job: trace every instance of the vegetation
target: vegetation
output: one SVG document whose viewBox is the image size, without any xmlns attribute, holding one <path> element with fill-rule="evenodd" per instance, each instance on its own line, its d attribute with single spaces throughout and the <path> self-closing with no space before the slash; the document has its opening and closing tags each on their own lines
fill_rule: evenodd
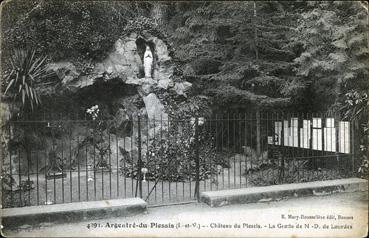
<svg viewBox="0 0 369 238">
<path fill-rule="evenodd" d="M 206 179 L 216 173 L 217 163 L 217 156 L 215 150 L 215 146 L 212 140 L 204 129 L 205 125 L 203 120 L 199 121 L 198 131 L 196 132 L 195 120 L 188 120 L 182 121 L 172 120 L 167 132 L 163 135 L 158 134 L 155 139 L 152 140 L 144 158 L 143 167 L 147 168 L 148 172 L 146 176 L 148 180 L 182 181 L 194 181 L 196 174 L 196 153 L 199 152 L 200 174 L 200 180 Z M 122 162 L 121 172 L 126 176 L 136 178 L 138 169 L 137 165 L 138 161 L 133 159 L 126 152 Z M 198 133 L 197 138 L 198 141 L 196 141 L 195 133 Z"/>
<path fill-rule="evenodd" d="M 144 102 L 134 86 L 130 87 L 121 82 L 119 78 L 84 88 L 72 96 L 63 90 L 63 83 L 47 71 L 47 64 L 51 62 L 71 63 L 79 75 L 88 77 L 94 69 L 94 63 L 103 61 L 117 40 L 131 32 L 143 33 L 148 31 L 165 42 L 175 65 L 173 82 L 187 81 L 192 83 L 191 91 L 178 96 L 174 89 L 166 90 L 156 88 L 154 92 L 165 106 L 166 112 L 174 122 L 168 129 L 168 140 L 162 141 L 158 138 L 150 142 L 145 166 L 149 168 L 148 179 L 156 179 L 160 176 L 168 180 L 185 180 L 193 177 L 195 149 L 199 148 L 202 180 L 214 172 L 213 164 L 223 164 L 216 155 L 212 139 L 204 139 L 208 136 L 199 130 L 199 144 L 193 144 L 194 128 L 190 123 L 179 123 L 179 119 L 186 117 L 206 117 L 215 112 L 231 113 L 247 109 L 276 109 L 287 111 L 340 111 L 341 118 L 356 121 L 360 134 L 361 160 L 356 162 L 358 174 L 364 177 L 368 170 L 368 143 L 369 139 L 368 112 L 368 14 L 367 5 L 359 1 L 314 2 L 310 1 L 286 2 L 282 1 L 208 2 L 144 2 L 44 0 L 14 0 L 4 4 L 1 19 L 2 51 L 2 101 L 11 104 L 17 104 L 22 112 L 37 112 L 42 101 L 44 111 L 75 112 L 84 113 L 87 107 L 97 104 L 108 112 L 106 117 L 93 108 L 88 111 L 93 126 L 87 128 L 88 134 L 77 147 L 90 145 L 98 151 L 98 168 L 107 168 L 107 158 L 111 153 L 107 136 L 112 126 L 105 123 L 105 119 L 112 119 L 116 113 L 116 108 L 127 108 L 131 111 L 144 111 Z M 29 160 L 31 151 L 44 142 L 37 138 L 42 134 L 38 130 L 28 131 L 29 127 L 19 128 L 7 146 L 23 146 Z M 137 162 L 132 158 L 125 157 L 128 164 L 122 173 L 135 178 Z M 256 183 L 275 183 L 275 181 L 258 182 L 255 177 Z M 296 182 L 293 177 L 285 180 Z M 277 167 L 269 168 L 276 173 Z M 128 97 L 132 100 L 137 103 L 129 102 Z M 165 170 L 161 176 L 159 170 Z M 212 164 L 202 163 L 206 160 Z"/>
<path fill-rule="evenodd" d="M 45 65 L 47 57 L 35 57 L 35 50 L 31 51 L 15 50 L 9 59 L 11 66 L 10 72 L 6 73 L 5 79 L 7 86 L 5 90 L 4 95 L 6 96 L 10 94 L 14 101 L 20 101 L 24 110 L 26 110 L 30 107 L 33 112 L 35 106 L 39 105 L 41 102 L 39 94 L 36 89 L 36 85 L 44 81 L 51 73 L 48 73 Z"/>
<path fill-rule="evenodd" d="M 278 106 L 298 110 L 326 110 L 341 103 L 345 94 L 352 89 L 368 90 L 365 81 L 368 75 L 366 60 L 368 56 L 367 39 L 367 12 L 361 2 L 240 2 L 236 4 L 225 2 L 203 2 L 199 3 L 175 2 L 171 3 L 129 2 L 93 2 L 71 1 L 26 1 L 16 0 L 4 5 L 3 26 L 3 59 L 9 56 L 12 49 L 33 47 L 42 55 L 48 55 L 52 61 L 67 60 L 75 62 L 79 67 L 88 69 L 92 62 L 101 60 L 109 51 L 116 40 L 128 32 L 152 29 L 166 41 L 173 51 L 175 60 L 178 65 L 179 76 L 195 83 L 196 94 L 206 94 L 214 99 L 214 108 L 228 108 L 228 105 L 247 102 L 248 106 L 259 106 L 259 95 L 263 95 L 263 106 Z M 232 96 L 234 92 L 239 92 L 237 97 Z"/>
</svg>

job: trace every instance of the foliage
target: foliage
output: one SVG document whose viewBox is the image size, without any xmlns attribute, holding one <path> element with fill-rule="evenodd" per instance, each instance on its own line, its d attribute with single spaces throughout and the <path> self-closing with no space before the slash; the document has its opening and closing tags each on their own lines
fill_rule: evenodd
<svg viewBox="0 0 369 238">
<path fill-rule="evenodd" d="M 42 83 L 42 81 L 50 75 L 47 71 L 45 65 L 47 57 L 36 57 L 35 54 L 36 54 L 35 50 L 29 51 L 19 50 L 15 50 L 9 60 L 11 65 L 10 72 L 6 74 L 5 79 L 7 86 L 3 95 L 7 95 L 7 93 L 11 93 L 15 101 L 20 100 L 23 106 L 23 109 L 27 109 L 27 107 L 31 107 L 32 112 L 35 106 L 39 105 L 41 102 L 40 97 L 36 89 L 36 85 Z"/>
<path fill-rule="evenodd" d="M 261 166 L 256 169 L 246 171 L 245 176 L 247 176 L 251 184 L 255 186 L 264 186 L 280 184 L 291 183 L 296 183 L 316 181 L 320 181 L 343 178 L 346 178 L 351 176 L 350 170 L 347 170 L 343 164 L 341 165 L 336 164 L 328 166 L 329 162 L 325 164 L 321 164 L 320 163 L 321 167 L 316 167 L 317 163 L 308 160 L 292 161 L 285 160 L 283 165 L 280 160 L 276 163 L 265 163 Z M 344 161 L 340 161 L 337 163 L 341 163 Z M 316 166 L 312 166 L 313 163 Z"/>
<path fill-rule="evenodd" d="M 111 125 L 110 121 L 105 119 L 103 114 L 100 110 L 98 105 L 95 105 L 85 111 L 90 116 L 92 120 L 90 126 L 89 132 L 84 140 L 78 145 L 79 147 L 86 146 L 89 144 L 93 146 L 93 151 L 97 150 L 97 155 L 98 159 L 96 163 L 93 165 L 95 169 L 106 169 L 110 170 L 110 166 L 107 161 L 107 157 L 111 154 L 111 150 L 109 140 L 106 136 L 108 132 Z"/>
<path fill-rule="evenodd" d="M 303 43 L 303 51 L 301 55 L 294 60 L 298 63 L 297 74 L 303 77 L 306 82 L 311 85 L 312 102 L 318 110 L 325 110 L 334 104 L 339 104 L 345 99 L 344 95 L 352 89 L 359 88 L 362 90 L 367 90 L 368 66 L 367 61 L 369 54 L 367 43 L 367 30 L 368 24 L 367 20 L 368 14 L 359 2 L 310 2 L 303 12 L 302 17 L 299 21 L 299 25 L 297 29 L 300 34 L 294 36 L 295 39 Z"/>
<path fill-rule="evenodd" d="M 211 74 L 219 72 L 219 67 L 221 66 L 221 62 L 214 60 L 210 58 L 198 58 L 200 59 L 196 59 L 191 63 L 192 67 L 196 74 L 200 75 L 205 74 Z"/>
<path fill-rule="evenodd" d="M 150 18 L 142 16 L 139 16 L 131 21 L 130 19 L 125 27 L 125 31 L 123 31 L 128 33 L 132 32 L 141 33 L 145 30 L 152 30 L 156 28 L 157 28 L 157 23 L 152 21 Z"/>
<path fill-rule="evenodd" d="M 9 13 L 3 17 L 2 28 L 4 33 L 5 56 L 9 48 L 30 47 L 37 48 L 39 54 L 48 54 L 52 60 L 73 60 L 80 63 L 84 61 L 89 62 L 103 57 L 107 54 L 114 43 L 122 33 L 122 31 L 129 20 L 148 13 L 148 3 L 140 2 L 131 3 L 129 2 L 63 1 L 58 0 L 38 1 L 19 1 L 15 0 L 5 4 L 3 12 Z"/>
<path fill-rule="evenodd" d="M 297 17 L 297 7 L 291 4 L 272 2 L 258 2 L 255 7 L 258 15 L 254 16 L 253 2 L 232 3 L 226 2 L 209 2 L 202 4 L 191 4 L 182 15 L 182 24 L 177 25 L 176 29 L 172 34 L 172 39 L 176 46 L 176 53 L 182 61 L 188 63 L 193 67 L 195 73 L 209 82 L 201 89 L 211 92 L 210 96 L 215 100 L 214 105 L 226 108 L 230 105 L 240 103 L 232 94 L 221 94 L 230 86 L 242 91 L 247 95 L 254 94 L 271 98 L 271 105 L 268 105 L 268 101 L 264 100 L 262 106 L 276 106 L 278 102 L 282 102 L 281 106 L 286 106 L 285 101 L 292 100 L 301 91 L 305 90 L 306 86 L 297 80 L 293 71 L 295 64 L 293 60 L 298 54 L 298 44 L 289 40 L 290 36 L 296 33 L 293 28 L 297 25 L 293 19 Z M 258 97 L 249 97 L 245 105 L 252 106 L 259 105 Z M 211 58 L 213 61 L 204 61 Z M 219 97 L 226 100 L 217 100 Z M 196 78 L 196 84 L 200 83 Z M 256 52 L 259 54 L 256 59 Z M 211 77 L 204 76 L 211 74 Z M 255 31 L 257 36 L 255 39 Z M 278 82 L 279 86 L 275 86 Z"/>
<path fill-rule="evenodd" d="M 304 168 L 300 169 L 299 171 L 295 170 L 293 166 L 286 167 L 284 176 L 281 179 L 280 174 L 280 170 L 277 165 L 273 167 L 269 167 L 261 170 L 251 172 L 247 175 L 249 180 L 252 185 L 257 186 L 266 186 L 279 184 L 292 183 L 300 183 L 305 182 L 320 181 L 336 179 L 349 177 L 349 174 L 339 170 L 335 169 L 331 169 L 325 168 L 317 170 Z"/>
<path fill-rule="evenodd" d="M 351 120 L 359 118 L 364 116 L 364 117 L 368 115 L 368 102 L 369 104 L 368 96 L 366 92 L 360 92 L 353 90 L 351 90 L 345 94 L 346 100 L 345 98 L 345 103 L 340 110 L 344 112 L 343 118 L 344 117 L 345 119 L 349 119 Z"/>
<path fill-rule="evenodd" d="M 284 105 L 289 105 L 289 98 L 275 98 L 269 97 L 265 95 L 260 95 L 244 90 L 239 89 L 233 86 L 224 86 L 214 89 L 210 89 L 206 92 L 214 98 L 214 102 L 219 105 L 219 104 L 232 105 L 230 104 L 243 105 L 250 105 L 249 110 L 254 103 L 254 102 L 258 102 L 257 106 L 266 107 L 273 107 L 274 104 L 279 106 Z"/>
<path fill-rule="evenodd" d="M 213 141 L 205 131 L 204 117 L 199 119 L 198 136 L 198 141 L 195 141 L 195 119 L 191 120 L 171 120 L 168 130 L 162 138 L 159 137 L 154 140 L 152 140 L 147 151 L 147 154 L 142 166 L 148 169 L 146 177 L 149 180 L 157 180 L 182 181 L 194 180 L 196 173 L 196 149 L 199 153 L 200 168 L 200 181 L 209 178 L 211 174 L 216 173 L 217 158 Z M 124 166 L 121 167 L 121 171 L 125 176 L 132 177 L 137 177 L 137 160 L 134 160 L 126 154 L 124 161 Z"/>
<path fill-rule="evenodd" d="M 2 205 L 4 208 L 13 207 L 29 206 L 30 205 L 29 200 L 29 190 L 33 189 L 34 185 L 33 181 L 25 180 L 18 184 L 15 179 L 11 176 L 8 170 L 2 169 L 2 194 L 3 200 Z"/>
<path fill-rule="evenodd" d="M 366 179 L 369 179 L 369 162 L 368 158 L 364 159 L 363 158 L 362 162 L 359 167 L 358 172 L 359 177 Z"/>
<path fill-rule="evenodd" d="M 351 90 L 345 94 L 346 98 L 343 105 L 340 109 L 342 112 L 344 119 L 349 120 L 355 125 L 357 123 L 359 128 L 357 137 L 360 139 L 360 156 L 356 163 L 357 165 L 357 173 L 359 177 L 366 178 L 368 179 L 369 173 L 368 175 L 369 153 L 368 147 L 369 139 L 369 123 L 368 119 L 369 111 L 368 112 L 369 102 L 367 92 Z"/>
<path fill-rule="evenodd" d="M 32 46 L 39 52 L 48 54 L 52 60 L 73 60 L 82 67 L 90 67 L 92 61 L 99 60 L 107 54 L 116 40 L 130 32 L 140 33 L 150 31 L 164 40 L 170 49 L 171 56 L 175 62 L 175 80 L 181 78 L 183 69 L 190 65 L 194 68 L 195 75 L 187 78 L 194 80 L 194 88 L 199 87 L 197 94 L 203 95 L 205 89 L 217 89 L 220 93 L 224 86 L 232 86 L 243 91 L 272 98 L 289 100 L 291 106 L 309 105 L 316 110 L 326 109 L 331 105 L 340 101 L 346 92 L 356 87 L 366 88 L 365 81 L 368 75 L 366 60 L 368 56 L 368 49 L 366 44 L 367 12 L 361 7 L 359 2 L 254 2 L 244 2 L 240 3 L 222 2 L 186 3 L 182 2 L 166 3 L 134 2 L 78 2 L 50 0 L 52 1 L 12 1 L 4 6 L 4 12 L 13 14 L 4 14 L 3 21 L 4 43 L 4 58 L 11 47 Z M 232 101 L 231 94 L 229 100 L 219 101 L 214 105 L 226 108 Z M 246 105 L 257 105 L 258 101 L 250 100 Z M 163 16 L 155 16 L 154 12 L 164 12 Z M 159 17 L 163 21 L 155 21 Z M 216 99 L 217 93 L 212 97 Z"/>
</svg>

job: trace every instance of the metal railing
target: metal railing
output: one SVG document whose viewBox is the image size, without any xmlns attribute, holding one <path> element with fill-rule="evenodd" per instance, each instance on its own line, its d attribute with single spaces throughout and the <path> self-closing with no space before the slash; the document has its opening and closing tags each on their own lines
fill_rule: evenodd
<svg viewBox="0 0 369 238">
<path fill-rule="evenodd" d="M 141 197 L 151 204 L 173 203 L 198 199 L 201 191 L 216 190 L 333 179 L 354 176 L 355 159 L 358 149 L 356 134 L 357 122 L 347 122 L 332 114 L 251 112 L 234 114 L 216 115 L 206 118 L 175 118 L 165 117 L 157 118 L 137 117 L 124 120 L 91 120 L 74 118 L 70 120 L 62 116 L 26 119 L 22 118 L 9 120 L 3 134 L 3 143 L 6 147 L 2 157 L 2 207 L 15 207 L 132 197 Z"/>
</svg>

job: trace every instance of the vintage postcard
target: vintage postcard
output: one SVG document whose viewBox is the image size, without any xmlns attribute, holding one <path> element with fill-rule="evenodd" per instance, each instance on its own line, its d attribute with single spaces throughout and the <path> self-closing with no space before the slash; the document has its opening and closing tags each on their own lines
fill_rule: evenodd
<svg viewBox="0 0 369 238">
<path fill-rule="evenodd" d="M 366 237 L 368 233 L 368 135 L 368 79 L 369 73 L 368 4 L 364 1 L 191 1 L 8 0 L 1 3 L 1 101 L 0 105 L 1 131 L 1 233 L 6 237 Z"/>
</svg>

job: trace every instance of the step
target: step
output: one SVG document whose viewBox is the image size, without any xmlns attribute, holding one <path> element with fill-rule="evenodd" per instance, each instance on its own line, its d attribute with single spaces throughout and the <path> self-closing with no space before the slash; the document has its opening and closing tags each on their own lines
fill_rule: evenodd
<svg viewBox="0 0 369 238">
<path fill-rule="evenodd" d="M 118 199 L 110 200 L 94 201 L 70 203 L 47 205 L 24 207 L 0 209 L 3 227 L 12 228 L 27 225 L 38 225 L 41 223 L 61 223 L 76 222 L 80 221 L 114 217 L 122 217 L 129 216 L 145 212 L 148 204 L 140 198 L 130 198 L 126 199 Z"/>
<path fill-rule="evenodd" d="M 326 195 L 339 192 L 347 192 L 368 191 L 368 181 L 364 179 L 354 178 L 349 178 L 347 179 L 342 179 L 321 181 L 301 183 L 277 185 L 258 187 L 254 187 L 238 189 L 214 191 L 202 192 L 200 195 L 200 200 L 212 207 L 217 207 L 234 204 L 238 204 L 262 202 L 273 201 L 284 199 L 291 197 L 316 196 L 321 195 Z"/>
</svg>

